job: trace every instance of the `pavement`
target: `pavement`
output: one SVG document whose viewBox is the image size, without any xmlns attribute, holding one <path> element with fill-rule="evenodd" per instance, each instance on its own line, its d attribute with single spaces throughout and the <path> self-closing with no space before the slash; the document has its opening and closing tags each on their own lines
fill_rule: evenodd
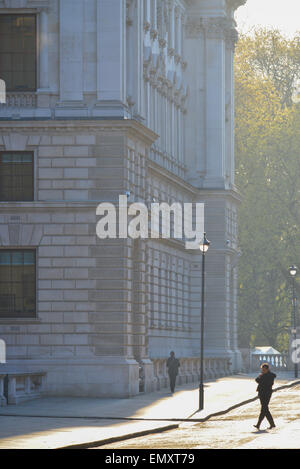
<svg viewBox="0 0 300 469">
<path fill-rule="evenodd" d="M 191 383 L 177 388 L 173 395 L 166 389 L 151 393 L 143 394 L 127 399 L 108 399 L 57 397 L 44 397 L 12 406 L 0 407 L 0 449 L 48 449 L 81 448 L 103 445 L 136 437 L 177 428 L 183 421 L 196 422 L 203 422 L 215 415 L 225 414 L 230 410 L 250 402 L 257 397 L 255 380 L 257 374 L 239 374 L 205 382 L 204 399 L 204 410 L 198 412 L 199 389 L 197 385 Z M 292 373 L 278 373 L 274 389 L 300 382 L 294 379 Z"/>
</svg>

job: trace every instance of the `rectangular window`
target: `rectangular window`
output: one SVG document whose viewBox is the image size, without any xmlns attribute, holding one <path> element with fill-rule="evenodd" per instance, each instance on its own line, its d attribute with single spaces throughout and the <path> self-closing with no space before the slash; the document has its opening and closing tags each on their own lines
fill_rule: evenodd
<svg viewBox="0 0 300 469">
<path fill-rule="evenodd" d="M 37 87 L 36 80 L 37 71 L 36 66 L 37 47 L 36 44 L 36 16 L 27 14 L 4 14 L 0 16 L 0 72 L 1 78 L 6 82 L 6 91 L 35 91 Z"/>
<path fill-rule="evenodd" d="M 35 250 L 0 250 L 0 318 L 32 318 L 36 316 L 36 255 Z"/>
<path fill-rule="evenodd" d="M 30 201 L 34 200 L 34 182 L 33 170 L 34 166 L 33 161 L 33 152 L 0 152 L 0 201 Z"/>
</svg>

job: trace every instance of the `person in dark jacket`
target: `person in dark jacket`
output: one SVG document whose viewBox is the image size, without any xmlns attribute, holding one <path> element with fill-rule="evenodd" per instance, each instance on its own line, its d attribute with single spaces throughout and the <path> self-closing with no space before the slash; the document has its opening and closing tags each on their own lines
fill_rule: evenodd
<svg viewBox="0 0 300 469">
<path fill-rule="evenodd" d="M 258 396 L 260 400 L 261 404 L 261 411 L 256 425 L 253 426 L 259 429 L 262 422 L 265 417 L 266 417 L 270 425 L 267 429 L 271 429 L 275 427 L 275 423 L 268 407 L 271 398 L 272 392 L 272 388 L 276 375 L 270 371 L 269 366 L 266 362 L 261 365 L 261 373 L 255 380 L 258 384 L 257 388 Z"/>
<path fill-rule="evenodd" d="M 180 367 L 180 363 L 178 359 L 174 357 L 176 356 L 175 355 L 174 351 L 170 351 L 170 356 L 167 361 L 167 365 L 170 382 L 170 388 L 172 393 L 174 393 L 175 387 L 176 379 L 178 372 L 178 368 Z"/>
</svg>

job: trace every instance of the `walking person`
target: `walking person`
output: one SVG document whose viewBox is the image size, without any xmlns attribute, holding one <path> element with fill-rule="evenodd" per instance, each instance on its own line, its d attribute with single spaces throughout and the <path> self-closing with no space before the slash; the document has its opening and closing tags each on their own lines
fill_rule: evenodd
<svg viewBox="0 0 300 469">
<path fill-rule="evenodd" d="M 271 414 L 268 406 L 272 395 L 272 388 L 276 375 L 270 371 L 269 366 L 266 362 L 261 365 L 261 373 L 255 380 L 258 384 L 257 390 L 261 405 L 261 410 L 257 424 L 253 426 L 259 430 L 261 424 L 264 418 L 266 417 L 270 425 L 267 429 L 271 429 L 275 427 L 275 423 Z"/>
<path fill-rule="evenodd" d="M 175 355 L 174 351 L 170 351 L 170 356 L 167 361 L 167 365 L 170 383 L 171 394 L 172 393 L 174 393 L 175 388 L 176 378 L 178 373 L 178 369 L 180 366 L 180 364 L 179 360 L 175 357 Z"/>
</svg>

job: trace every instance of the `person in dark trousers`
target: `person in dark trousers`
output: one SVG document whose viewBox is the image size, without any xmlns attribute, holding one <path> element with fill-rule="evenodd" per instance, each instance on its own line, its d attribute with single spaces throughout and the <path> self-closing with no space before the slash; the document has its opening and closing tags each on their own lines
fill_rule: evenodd
<svg viewBox="0 0 300 469">
<path fill-rule="evenodd" d="M 274 421 L 268 407 L 271 398 L 272 392 L 272 388 L 276 375 L 270 371 L 269 366 L 266 362 L 261 365 L 261 373 L 255 380 L 258 384 L 257 390 L 258 392 L 258 396 L 260 400 L 261 404 L 261 410 L 257 424 L 253 426 L 259 430 L 261 424 L 264 418 L 266 417 L 270 425 L 267 429 L 271 429 L 275 427 Z"/>
<path fill-rule="evenodd" d="M 175 355 L 174 351 L 170 351 L 170 356 L 167 361 L 167 365 L 170 382 L 170 388 L 172 393 L 174 393 L 175 387 L 176 379 L 178 372 L 178 368 L 180 367 L 180 363 L 178 359 L 175 356 Z"/>
</svg>

